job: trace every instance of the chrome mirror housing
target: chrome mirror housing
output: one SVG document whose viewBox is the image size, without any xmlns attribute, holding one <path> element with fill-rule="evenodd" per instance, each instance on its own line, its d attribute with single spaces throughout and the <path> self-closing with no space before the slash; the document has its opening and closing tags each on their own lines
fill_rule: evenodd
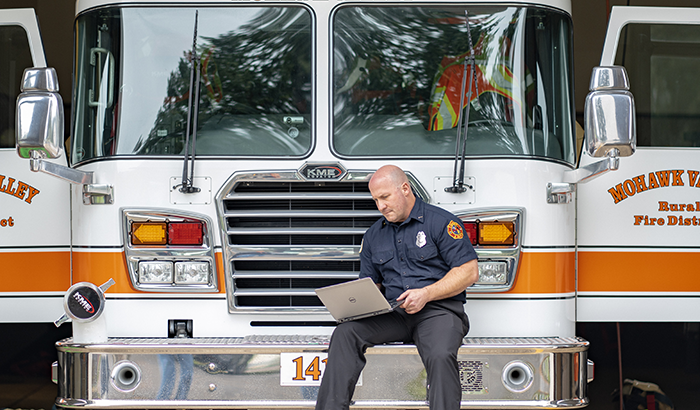
<svg viewBox="0 0 700 410">
<path fill-rule="evenodd" d="M 629 89 L 629 80 L 625 68 L 621 66 L 609 66 L 607 67 L 595 67 L 591 76 L 590 91 L 585 101 L 584 111 L 585 131 L 585 145 L 587 153 L 593 157 L 602 157 L 609 156 L 622 157 L 632 155 L 636 149 L 636 122 L 634 98 Z"/>
<path fill-rule="evenodd" d="M 59 93 L 57 76 L 54 68 L 27 68 L 24 72 L 21 88 L 21 93 L 17 99 L 16 122 L 16 144 L 18 155 L 23 158 L 59 158 L 63 152 L 64 115 L 63 106 L 63 101 Z"/>
</svg>

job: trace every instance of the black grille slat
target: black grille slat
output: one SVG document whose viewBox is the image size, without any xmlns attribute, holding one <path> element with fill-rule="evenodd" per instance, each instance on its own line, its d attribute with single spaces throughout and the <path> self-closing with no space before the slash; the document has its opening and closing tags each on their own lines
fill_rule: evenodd
<svg viewBox="0 0 700 410">
<path fill-rule="evenodd" d="M 233 265 L 236 271 L 310 271 L 328 272 L 339 271 L 359 271 L 360 266 L 359 261 L 341 261 L 325 260 L 321 261 L 315 260 L 296 260 L 292 261 L 288 260 L 236 260 Z"/>
<path fill-rule="evenodd" d="M 317 193 L 342 192 L 362 192 L 369 193 L 368 185 L 364 183 L 328 182 L 261 182 L 256 181 L 252 182 L 243 182 L 238 184 L 235 188 L 236 194 L 245 193 L 273 193 L 288 192 L 292 193 L 301 192 Z"/>
<path fill-rule="evenodd" d="M 229 235 L 231 245 L 244 246 L 249 246 L 260 245 L 264 246 L 275 245 L 320 245 L 333 244 L 337 246 L 360 246 L 362 239 L 362 235 L 329 235 L 325 236 L 313 235 Z"/>
<path fill-rule="evenodd" d="M 262 306 L 271 308 L 280 307 L 319 307 L 323 306 L 322 302 L 316 297 L 304 296 L 264 296 L 260 297 L 246 296 L 236 298 L 238 307 L 253 307 L 258 308 Z"/>
<path fill-rule="evenodd" d="M 292 218 L 288 217 L 284 218 L 273 218 L 251 217 L 249 218 L 237 217 L 228 218 L 228 223 L 230 228 L 247 228 L 251 227 L 255 228 L 266 227 L 289 228 L 314 227 L 344 227 L 355 228 L 359 227 L 367 229 L 377 220 L 377 217 L 343 218 L 310 217 L 296 218 Z"/>
<path fill-rule="evenodd" d="M 272 199 L 268 200 L 254 199 L 247 199 L 243 198 L 234 200 L 228 199 L 226 203 L 226 210 L 231 211 L 241 209 L 261 209 L 278 210 L 345 210 L 349 211 L 356 210 L 375 210 L 377 209 L 370 197 L 368 201 L 359 202 L 351 199 L 300 199 L 288 200 Z"/>
<path fill-rule="evenodd" d="M 322 279 L 306 278 L 301 278 L 297 279 L 291 278 L 236 278 L 236 288 L 241 289 L 313 289 L 318 287 L 329 286 L 344 282 L 346 281 L 342 279 L 336 279 L 326 278 Z"/>
<path fill-rule="evenodd" d="M 260 181 L 239 181 L 223 199 L 223 207 L 229 243 L 234 256 L 231 262 L 234 290 L 234 306 L 241 308 L 272 309 L 323 306 L 317 297 L 308 293 L 316 288 L 341 283 L 359 275 L 360 267 L 358 254 L 364 231 L 381 217 L 372 198 L 366 181 L 346 182 Z M 236 258 L 239 253 L 245 257 Z"/>
</svg>

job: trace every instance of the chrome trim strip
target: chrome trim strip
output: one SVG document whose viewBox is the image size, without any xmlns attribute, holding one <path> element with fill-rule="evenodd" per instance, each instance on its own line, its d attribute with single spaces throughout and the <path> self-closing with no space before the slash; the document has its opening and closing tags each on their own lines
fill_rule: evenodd
<svg viewBox="0 0 700 410">
<path fill-rule="evenodd" d="M 333 200 L 338 199 L 342 200 L 363 199 L 371 199 L 371 195 L 363 193 L 354 193 L 340 192 L 336 194 L 322 193 L 309 193 L 301 194 L 297 193 L 271 192 L 266 193 L 249 193 L 231 194 L 227 195 L 225 199 L 260 200 L 279 198 L 283 197 L 286 199 L 306 199 L 321 200 L 326 199 Z M 291 181 L 278 181 L 281 182 L 293 182 Z M 340 181 L 331 181 L 334 182 L 342 182 Z"/>
<path fill-rule="evenodd" d="M 255 401 L 214 401 L 206 400 L 196 401 L 192 400 L 182 401 L 138 401 L 136 405 L 133 401 L 123 400 L 80 400 L 58 399 L 56 404 L 66 408 L 86 409 L 123 408 L 155 408 L 159 409 L 172 408 L 205 409 L 268 409 L 272 408 L 291 409 L 314 409 L 316 401 L 275 401 L 274 405 L 265 400 Z M 587 398 L 578 400 L 562 400 L 558 401 L 534 400 L 478 400 L 461 401 L 461 408 L 488 409 L 553 409 L 557 408 L 568 409 L 579 409 L 588 406 L 590 400 Z M 427 401 L 392 401 L 388 403 L 384 401 L 356 400 L 353 403 L 353 408 L 374 409 L 425 409 L 429 406 Z"/>
<path fill-rule="evenodd" d="M 76 353 L 98 353 L 129 354 L 150 352 L 155 353 L 167 348 L 169 353 L 185 353 L 189 349 L 197 349 L 197 354 L 216 353 L 236 353 L 241 348 L 259 350 L 246 350 L 247 353 L 265 353 L 285 351 L 303 346 L 312 350 L 326 349 L 330 341 L 330 335 L 293 335 L 269 334 L 259 335 L 254 334 L 243 337 L 164 338 L 110 338 L 104 343 L 75 343 L 71 337 L 56 342 L 57 351 Z M 530 353 L 568 351 L 580 351 L 589 347 L 590 342 L 579 337 L 502 337 L 464 337 L 461 349 L 466 349 L 470 352 L 486 353 L 506 351 L 516 353 Z M 367 349 L 370 354 L 403 354 L 408 350 L 416 352 L 415 346 L 411 344 L 389 344 L 375 346 Z"/>
<path fill-rule="evenodd" d="M 307 217 L 332 217 L 336 218 L 351 217 L 375 217 L 378 219 L 382 214 L 378 211 L 368 211 L 364 210 L 346 211 L 320 210 L 301 210 L 283 211 L 261 210 L 247 210 L 243 211 L 229 211 L 224 215 L 227 217 L 263 217 L 267 218 L 282 217 L 297 217 L 302 218 Z M 328 199 L 340 199 L 337 197 L 333 198 L 325 198 Z M 285 197 L 285 199 L 289 199 L 289 197 Z"/>
<path fill-rule="evenodd" d="M 236 296 L 315 296 L 314 288 L 306 289 L 296 288 L 298 289 L 253 289 L 239 290 L 241 289 L 234 290 L 233 294 Z"/>
<path fill-rule="evenodd" d="M 237 247 L 237 251 L 231 251 L 231 259 L 242 260 L 253 257 L 258 260 L 303 260 L 319 258 L 330 259 L 340 259 L 342 260 L 355 259 L 359 260 L 359 246 L 339 247 L 328 247 L 324 248 L 315 246 L 309 247 L 282 245 L 271 245 L 268 247 Z"/>
<path fill-rule="evenodd" d="M 236 228 L 234 229 L 227 229 L 227 234 L 252 235 L 273 235 L 277 234 L 290 235 L 363 235 L 366 231 L 366 229 L 360 228 Z"/>
<path fill-rule="evenodd" d="M 325 278 L 354 279 L 359 278 L 356 272 L 346 272 L 334 271 L 330 276 L 324 272 L 311 271 L 307 272 L 303 271 L 299 271 L 281 272 L 277 271 L 269 272 L 249 271 L 237 271 L 235 275 L 239 278 Z"/>
</svg>

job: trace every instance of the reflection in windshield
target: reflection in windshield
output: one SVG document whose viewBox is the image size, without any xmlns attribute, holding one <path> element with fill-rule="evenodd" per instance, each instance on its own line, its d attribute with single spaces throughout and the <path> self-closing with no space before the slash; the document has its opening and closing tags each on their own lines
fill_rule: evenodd
<svg viewBox="0 0 700 410">
<path fill-rule="evenodd" d="M 354 156 L 454 156 L 465 58 L 470 52 L 463 7 L 355 7 L 339 8 L 334 17 L 334 147 L 339 154 Z M 465 95 L 463 102 L 471 104 L 466 155 L 523 155 L 549 157 L 574 163 L 573 126 L 573 101 L 571 93 L 570 22 L 563 14 L 550 11 L 513 7 L 481 7 L 468 8 L 476 62 L 475 79 L 467 69 L 467 86 L 471 81 L 473 93 L 469 102 Z"/>
<path fill-rule="evenodd" d="M 76 78 L 74 151 L 73 160 L 77 162 L 100 156 L 121 155 L 181 155 L 184 151 L 184 136 L 189 98 L 190 58 L 194 29 L 195 11 L 199 12 L 197 52 L 201 60 L 199 107 L 196 149 L 197 155 L 298 156 L 307 152 L 311 145 L 311 19 L 308 11 L 300 7 L 230 8 L 141 8 L 103 9 L 82 15 L 77 21 L 78 45 L 78 61 Z"/>
</svg>

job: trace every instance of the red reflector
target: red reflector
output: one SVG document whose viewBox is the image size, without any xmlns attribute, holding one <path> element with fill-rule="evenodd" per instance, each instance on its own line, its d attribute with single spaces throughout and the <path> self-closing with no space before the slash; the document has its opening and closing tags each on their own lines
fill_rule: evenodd
<svg viewBox="0 0 700 410">
<path fill-rule="evenodd" d="M 203 245 L 203 228 L 202 223 L 196 222 L 174 222 L 168 224 L 168 244 L 173 245 Z"/>
<path fill-rule="evenodd" d="M 477 237 L 478 239 L 477 230 L 477 223 L 475 222 L 464 222 L 464 224 L 465 230 L 473 246 L 477 244 Z"/>
</svg>

